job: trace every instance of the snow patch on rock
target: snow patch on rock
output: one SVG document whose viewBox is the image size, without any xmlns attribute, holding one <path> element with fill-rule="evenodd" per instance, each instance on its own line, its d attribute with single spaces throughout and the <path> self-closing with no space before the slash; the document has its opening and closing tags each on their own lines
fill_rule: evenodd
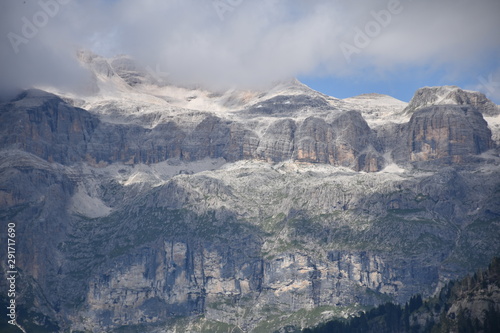
<svg viewBox="0 0 500 333">
<path fill-rule="evenodd" d="M 106 205 L 103 201 L 96 197 L 92 197 L 81 187 L 79 187 L 77 192 L 73 196 L 71 199 L 71 206 L 70 211 L 76 214 L 85 216 L 91 218 L 96 218 L 108 216 L 111 213 L 112 209 Z"/>
</svg>

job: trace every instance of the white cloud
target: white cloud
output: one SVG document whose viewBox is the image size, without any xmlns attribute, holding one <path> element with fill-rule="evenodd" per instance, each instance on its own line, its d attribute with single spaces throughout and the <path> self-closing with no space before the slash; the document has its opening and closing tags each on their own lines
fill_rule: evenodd
<svg viewBox="0 0 500 333">
<path fill-rule="evenodd" d="M 500 101 L 500 68 L 495 71 L 486 75 L 478 75 L 476 79 L 475 83 L 465 88 L 472 90 L 479 91 L 483 93 L 490 99 L 498 103 L 497 101 Z"/>
<path fill-rule="evenodd" d="M 347 75 L 368 69 L 374 74 L 399 68 L 420 66 L 442 68 L 459 73 L 465 68 L 473 70 L 490 54 L 500 50 L 500 43 L 497 35 L 500 30 L 500 2 L 496 0 L 459 1 L 445 0 L 402 1 L 398 4 L 393 0 L 332 1 L 324 0 L 218 0 L 219 8 L 210 0 L 144 0 L 85 1 L 71 0 L 42 0 L 43 3 L 57 3 L 59 7 L 57 14 L 50 18 L 28 42 L 19 44 L 19 52 L 15 53 L 7 36 L 10 31 L 22 36 L 23 16 L 33 21 L 33 15 L 43 10 L 39 1 L 4 2 L 0 5 L 1 53 L 2 86 L 44 83 L 58 85 L 76 84 L 82 77 L 82 72 L 71 57 L 76 47 L 84 47 L 105 55 L 128 53 L 150 68 L 159 68 L 170 74 L 169 79 L 185 83 L 199 83 L 219 87 L 239 85 L 252 86 L 299 75 Z M 348 63 L 339 44 L 344 43 L 355 46 L 355 29 L 373 28 L 376 21 L 373 12 L 387 11 L 396 4 L 401 10 L 391 16 L 389 22 L 369 38 L 369 45 L 358 49 Z"/>
</svg>

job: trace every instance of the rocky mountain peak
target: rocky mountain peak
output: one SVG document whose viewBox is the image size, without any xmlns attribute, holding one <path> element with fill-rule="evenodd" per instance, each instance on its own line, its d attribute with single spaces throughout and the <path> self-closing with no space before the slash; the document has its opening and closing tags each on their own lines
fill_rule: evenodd
<svg viewBox="0 0 500 333">
<path fill-rule="evenodd" d="M 433 105 L 444 105 L 448 104 L 455 105 L 469 105 L 475 107 L 483 114 L 492 116 L 500 114 L 500 108 L 486 97 L 483 93 L 474 91 L 464 90 L 456 86 L 440 86 L 436 87 L 426 87 L 418 89 L 404 111 L 406 114 L 410 114 L 421 108 Z"/>
<path fill-rule="evenodd" d="M 273 332 L 287 323 L 312 326 L 333 316 L 350 316 L 364 307 L 388 302 L 405 303 L 413 294 L 432 295 L 445 280 L 463 275 L 486 263 L 499 252 L 500 159 L 487 122 L 469 98 L 468 105 L 431 105 L 402 116 L 406 103 L 388 96 L 369 94 L 342 100 L 323 95 L 296 81 L 279 82 L 267 91 L 228 91 L 218 94 L 204 90 L 146 84 L 130 57 L 106 58 L 84 52 L 80 54 L 93 72 L 100 91 L 77 105 L 72 98 L 31 89 L 0 105 L 0 220 L 15 224 L 20 239 L 16 264 L 19 269 L 19 314 L 32 312 L 44 320 L 44 332 L 97 332 L 136 328 L 143 332 L 159 332 L 159 327 L 178 332 L 221 332 L 220 327 L 240 332 Z M 460 88 L 449 88 L 433 95 L 445 97 Z M 18 321 L 25 327 L 35 325 L 23 314 Z M 7 283 L 0 283 L 0 295 L 7 295 Z M 7 263 L 7 251 L 1 252 L 0 261 Z M 206 329 L 191 328 L 201 323 Z M 5 232 L 0 241 L 7 243 Z"/>
<path fill-rule="evenodd" d="M 365 119 L 371 127 L 376 127 L 390 122 L 395 123 L 403 123 L 408 121 L 409 117 L 403 114 L 402 112 L 408 104 L 408 103 L 402 101 L 388 95 L 373 93 L 368 93 L 343 99 L 342 102 L 345 103 L 345 108 L 360 111 Z"/>
<path fill-rule="evenodd" d="M 372 100 L 392 98 L 391 96 L 383 94 L 375 93 L 366 93 L 347 98 L 346 100 Z"/>
</svg>

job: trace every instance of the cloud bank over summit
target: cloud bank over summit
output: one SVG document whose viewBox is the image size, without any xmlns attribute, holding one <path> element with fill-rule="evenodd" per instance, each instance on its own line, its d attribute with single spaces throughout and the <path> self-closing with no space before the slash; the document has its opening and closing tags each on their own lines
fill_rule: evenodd
<svg viewBox="0 0 500 333">
<path fill-rule="evenodd" d="M 301 75 L 347 77 L 360 74 L 372 77 L 391 75 L 409 69 L 416 69 L 440 72 L 442 76 L 457 78 L 470 75 L 474 80 L 485 67 L 498 68 L 498 57 L 494 57 L 500 50 L 498 39 L 500 6 L 499 0 L 460 1 L 442 0 L 401 1 L 395 0 L 332 1 L 322 0 L 303 1 L 295 0 L 219 0 L 215 1 L 189 0 L 140 1 L 124 0 L 92 0 L 88 1 L 68 0 L 28 0 L 3 2 L 0 6 L 1 52 L 1 88 L 17 85 L 24 87 L 34 85 L 76 86 L 86 76 L 74 58 L 76 48 L 85 48 L 105 56 L 129 54 L 145 66 L 167 73 L 171 82 L 187 84 L 201 84 L 216 88 L 236 86 L 253 87 Z"/>
</svg>

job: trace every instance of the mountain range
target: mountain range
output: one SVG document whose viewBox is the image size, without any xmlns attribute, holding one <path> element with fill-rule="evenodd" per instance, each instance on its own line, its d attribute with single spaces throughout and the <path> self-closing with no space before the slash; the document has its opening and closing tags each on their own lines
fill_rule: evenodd
<svg viewBox="0 0 500 333">
<path fill-rule="evenodd" d="M 126 55 L 108 59 L 82 50 L 78 57 L 90 73 L 79 94 L 46 87 L 25 90 L 0 104 L 0 219 L 5 230 L 8 223 L 16 224 L 16 251 L 18 323 L 28 331 L 95 332 L 270 332 L 292 324 L 296 327 L 311 327 L 332 318 L 346 317 L 388 301 L 405 304 L 413 295 L 434 296 L 451 279 L 456 279 L 487 265 L 500 251 L 500 108 L 480 93 L 449 86 L 420 88 L 408 104 L 386 95 L 367 94 L 341 100 L 320 93 L 295 80 L 279 82 L 266 89 L 212 91 L 199 87 L 176 87 L 158 72 L 142 68 Z M 2 271 L 7 272 L 7 253 L 1 252 Z M 1 295 L 7 295 L 8 283 L 0 281 Z M 2 245 L 7 243 L 7 235 L 2 231 Z"/>
</svg>

